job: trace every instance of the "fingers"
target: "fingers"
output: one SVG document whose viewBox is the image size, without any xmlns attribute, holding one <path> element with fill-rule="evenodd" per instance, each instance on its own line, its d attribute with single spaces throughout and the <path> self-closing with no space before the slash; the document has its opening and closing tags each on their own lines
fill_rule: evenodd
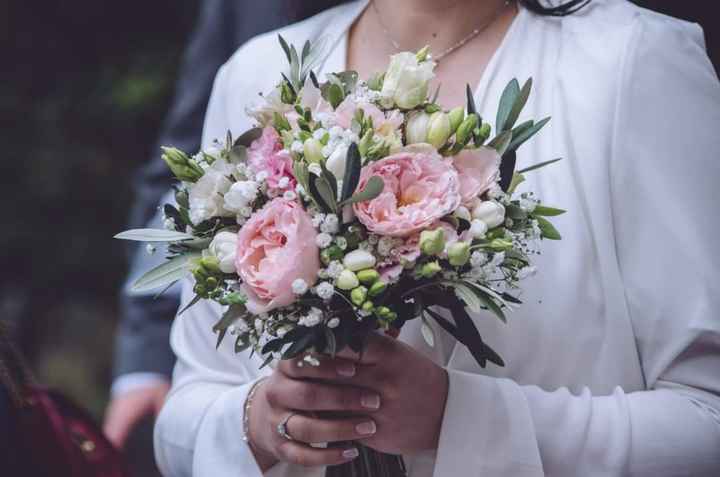
<svg viewBox="0 0 720 477">
<path fill-rule="evenodd" d="M 328 419 L 319 419 L 299 414 L 295 414 L 287 421 L 287 433 L 295 440 L 310 444 L 313 443 L 320 443 L 350 441 L 360 439 L 367 438 L 375 434 L 377 430 L 375 422 L 370 418 L 363 416 L 352 418 L 338 419 L 334 420 Z"/>
<path fill-rule="evenodd" d="M 119 449 L 123 449 L 129 435 L 141 419 L 152 412 L 153 403 L 149 400 L 138 399 L 138 396 L 129 394 L 115 399 L 111 402 L 106 415 L 103 428 L 105 435 L 112 444 Z"/>
<path fill-rule="evenodd" d="M 287 441 L 278 446 L 277 452 L 280 460 L 305 467 L 312 467 L 329 466 L 343 464 L 356 458 L 359 454 L 357 448 L 351 447 L 321 449 L 311 447 L 297 442 Z"/>
<path fill-rule="evenodd" d="M 361 369 L 357 369 L 362 366 L 357 364 L 351 360 L 322 356 L 318 356 L 319 365 L 309 365 L 301 359 L 284 360 L 279 363 L 278 370 L 287 376 L 294 379 L 315 379 L 333 381 L 345 381 L 356 376 Z"/>
<path fill-rule="evenodd" d="M 383 363 L 387 363 L 390 361 L 389 356 L 392 352 L 395 346 L 398 346 L 399 342 L 394 339 L 384 335 L 380 335 L 376 333 L 370 333 L 366 341 L 364 350 L 360 354 L 347 347 L 338 353 L 335 357 L 360 363 L 366 365 L 373 365 Z"/>
<path fill-rule="evenodd" d="M 289 379 L 282 375 L 266 389 L 267 402 L 274 408 L 291 409 L 302 411 L 327 411 L 372 412 L 377 411 L 381 405 L 381 399 L 378 393 L 369 389 L 352 386 L 338 386 L 329 384 Z"/>
</svg>

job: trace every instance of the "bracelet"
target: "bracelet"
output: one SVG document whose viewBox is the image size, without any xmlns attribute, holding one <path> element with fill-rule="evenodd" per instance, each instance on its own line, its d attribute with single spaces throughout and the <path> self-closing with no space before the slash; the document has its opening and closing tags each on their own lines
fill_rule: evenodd
<svg viewBox="0 0 720 477">
<path fill-rule="evenodd" d="M 244 411 L 243 420 L 243 434 L 242 438 L 249 446 L 249 447 L 253 448 L 252 444 L 249 437 L 250 419 L 250 411 L 253 399 L 255 395 L 261 384 L 263 384 L 268 378 L 264 377 L 255 382 L 248 393 L 247 397 L 244 404 L 243 413 Z"/>
</svg>

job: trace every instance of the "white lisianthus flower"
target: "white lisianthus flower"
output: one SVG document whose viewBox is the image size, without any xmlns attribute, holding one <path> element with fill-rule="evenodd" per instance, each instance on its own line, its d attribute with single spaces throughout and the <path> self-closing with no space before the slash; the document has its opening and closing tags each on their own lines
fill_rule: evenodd
<svg viewBox="0 0 720 477">
<path fill-rule="evenodd" d="M 376 258 L 369 252 L 362 250 L 355 250 L 344 256 L 343 263 L 344 267 L 353 272 L 371 268 L 375 266 L 376 262 Z"/>
<path fill-rule="evenodd" d="M 483 201 L 475 206 L 472 212 L 473 219 L 482 221 L 487 225 L 488 229 L 491 229 L 505 223 L 505 207 L 498 202 L 492 201 Z"/>
<path fill-rule="evenodd" d="M 431 61 L 419 62 L 415 54 L 408 52 L 403 52 L 392 56 L 388 69 L 385 76 L 381 93 L 382 102 L 387 106 L 395 105 L 403 109 L 412 109 L 424 102 L 427 98 L 429 82 L 434 76 L 435 63 Z"/>
<path fill-rule="evenodd" d="M 242 209 L 246 207 L 256 199 L 259 193 L 259 184 L 254 181 L 242 181 L 232 184 L 230 188 L 224 197 L 224 206 L 226 210 L 237 213 Z"/>
<path fill-rule="evenodd" d="M 408 145 L 410 144 L 425 143 L 427 142 L 428 132 L 431 116 L 423 111 L 414 111 L 408 118 L 406 128 L 406 141 Z"/>
<path fill-rule="evenodd" d="M 233 214 L 224 208 L 224 195 L 230 188 L 232 184 L 227 176 L 231 173 L 231 167 L 225 160 L 216 160 L 213 164 L 205 173 L 189 190 L 189 213 L 191 221 L 196 225 L 213 217 L 220 216 L 232 216 Z"/>
<path fill-rule="evenodd" d="M 476 239 L 481 239 L 485 238 L 485 236 L 488 230 L 488 225 L 484 221 L 477 219 L 471 221 L 471 226 L 469 230 L 471 235 Z"/>
<path fill-rule="evenodd" d="M 284 115 L 292 110 L 292 106 L 282 102 L 281 97 L 281 92 L 280 88 L 274 88 L 269 94 L 265 94 L 258 102 L 253 104 L 245 110 L 247 115 L 253 118 L 263 127 L 271 125 L 273 118 L 275 112 Z"/>
<path fill-rule="evenodd" d="M 237 245 L 237 234 L 229 231 L 221 231 L 214 237 L 209 246 L 209 250 L 219 261 L 219 268 L 224 273 L 236 273 L 235 261 Z"/>
</svg>

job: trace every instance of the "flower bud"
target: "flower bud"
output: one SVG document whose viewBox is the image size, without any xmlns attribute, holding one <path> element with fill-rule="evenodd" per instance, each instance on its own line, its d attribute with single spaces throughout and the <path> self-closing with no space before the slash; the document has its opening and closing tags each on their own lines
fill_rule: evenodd
<svg viewBox="0 0 720 477">
<path fill-rule="evenodd" d="M 343 257 L 343 253 L 339 246 L 333 245 L 329 247 L 324 249 L 320 253 L 320 257 L 323 264 L 327 265 L 331 262 L 335 260 L 339 260 Z"/>
<path fill-rule="evenodd" d="M 424 47 L 416 53 L 416 57 L 418 62 L 421 63 L 425 61 L 428 57 L 429 55 L 430 49 L 429 45 L 427 45 Z"/>
<path fill-rule="evenodd" d="M 483 201 L 474 207 L 472 214 L 473 218 L 477 220 L 481 220 L 488 226 L 488 230 L 494 228 L 504 223 L 505 219 L 505 209 L 503 205 L 495 201 Z"/>
<path fill-rule="evenodd" d="M 463 206 L 459 206 L 454 213 L 454 216 L 458 218 L 459 219 L 469 222 L 473 219 L 470 212 L 467 207 Z"/>
<path fill-rule="evenodd" d="M 440 265 L 437 261 L 433 261 L 435 262 L 430 262 L 423 265 L 420 271 L 420 275 L 424 278 L 431 278 L 441 271 L 442 269 Z"/>
<path fill-rule="evenodd" d="M 387 288 L 388 287 L 387 283 L 386 283 L 382 281 L 377 281 L 370 287 L 369 294 L 370 298 L 374 298 L 378 296 L 384 292 Z"/>
<path fill-rule="evenodd" d="M 338 179 L 342 179 L 345 173 L 348 148 L 348 146 L 338 146 L 326 161 L 326 166 L 329 171 Z"/>
<path fill-rule="evenodd" d="M 470 233 L 474 239 L 484 239 L 488 230 L 487 224 L 481 220 L 476 219 L 471 221 L 471 226 L 469 230 Z"/>
<path fill-rule="evenodd" d="M 345 268 L 353 272 L 373 268 L 376 263 L 376 258 L 369 252 L 359 249 L 345 255 L 343 262 Z"/>
<path fill-rule="evenodd" d="M 314 163 L 320 163 L 325 159 L 321 152 L 323 147 L 321 143 L 317 139 L 311 138 L 305 141 L 303 145 L 303 150 L 305 158 L 308 162 Z"/>
<path fill-rule="evenodd" d="M 373 138 L 374 132 L 372 129 L 368 129 L 364 135 L 361 139 L 358 144 L 358 149 L 361 157 L 365 157 L 373 143 Z"/>
<path fill-rule="evenodd" d="M 447 141 L 451 134 L 451 126 L 449 117 L 445 112 L 438 111 L 431 116 L 428 129 L 427 142 L 434 146 L 436 149 L 440 149 Z"/>
<path fill-rule="evenodd" d="M 368 295 L 368 289 L 363 286 L 358 286 L 351 291 L 351 302 L 357 306 L 361 306 L 365 301 Z"/>
<path fill-rule="evenodd" d="M 381 93 L 381 100 L 383 104 L 390 106 L 395 105 L 402 109 L 413 109 L 427 100 L 429 82 L 434 76 L 435 63 L 431 61 L 418 62 L 417 56 L 409 52 L 402 52 L 392 56 L 384 78 Z"/>
<path fill-rule="evenodd" d="M 220 261 L 217 257 L 213 256 L 206 256 L 200 259 L 200 264 L 203 269 L 210 273 L 216 273 L 221 272 L 220 267 Z"/>
<path fill-rule="evenodd" d="M 450 126 L 451 134 L 455 133 L 460 125 L 463 121 L 465 117 L 465 111 L 463 107 L 457 107 L 450 111 L 448 114 L 450 122 Z"/>
<path fill-rule="evenodd" d="M 513 245 L 512 241 L 505 239 L 497 238 L 492 240 L 490 244 L 490 248 L 494 251 L 498 252 L 507 251 L 512 249 Z"/>
<path fill-rule="evenodd" d="M 382 307 L 378 307 L 375 311 L 377 315 L 381 318 L 386 319 L 390 318 L 392 312 L 389 308 L 385 306 L 380 306 Z"/>
<path fill-rule="evenodd" d="M 376 270 L 372 269 L 366 269 L 358 272 L 357 273 L 358 278 L 360 282 L 366 285 L 371 285 L 377 281 L 380 277 L 380 274 Z"/>
<path fill-rule="evenodd" d="M 406 130 L 406 141 L 408 145 L 411 144 L 424 143 L 428 142 L 428 130 L 429 128 L 431 115 L 421 111 L 417 111 L 412 113 L 411 113 L 407 121 Z"/>
<path fill-rule="evenodd" d="M 447 253 L 450 264 L 457 267 L 465 265 L 469 261 L 470 255 L 470 243 L 463 241 L 459 241 L 449 245 Z"/>
<path fill-rule="evenodd" d="M 362 305 L 362 310 L 366 312 L 372 312 L 374 308 L 374 305 L 372 301 L 365 301 Z"/>
<path fill-rule="evenodd" d="M 466 145 L 467 145 L 471 138 L 473 130 L 477 127 L 478 123 L 478 117 L 474 114 L 469 114 L 465 119 L 458 128 L 456 132 L 456 143 L 464 147 Z"/>
<path fill-rule="evenodd" d="M 183 152 L 178 149 L 170 147 L 162 147 L 163 153 L 162 158 L 166 163 L 178 180 L 194 183 L 203 176 L 204 172 L 196 162 L 191 159 Z"/>
<path fill-rule="evenodd" d="M 488 123 L 483 123 L 479 131 L 479 140 L 481 144 L 486 142 L 490 136 L 491 132 L 491 125 Z"/>
<path fill-rule="evenodd" d="M 438 255 L 444 251 L 445 246 L 444 229 L 440 228 L 430 231 L 422 231 L 420 236 L 419 247 L 424 254 L 431 256 Z"/>
<path fill-rule="evenodd" d="M 235 261 L 237 245 L 237 234 L 227 231 L 221 231 L 215 235 L 208 247 L 211 254 L 218 259 L 218 268 L 224 273 L 236 273 Z"/>
<path fill-rule="evenodd" d="M 359 281 L 355 273 L 351 271 L 346 269 L 341 272 L 336 281 L 336 286 L 340 289 L 346 291 L 352 290 L 359 286 Z"/>
</svg>

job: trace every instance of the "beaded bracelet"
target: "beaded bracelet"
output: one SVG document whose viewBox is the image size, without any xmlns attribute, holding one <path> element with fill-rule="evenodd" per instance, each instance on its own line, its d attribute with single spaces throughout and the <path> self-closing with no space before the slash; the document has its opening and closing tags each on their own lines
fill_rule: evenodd
<svg viewBox="0 0 720 477">
<path fill-rule="evenodd" d="M 250 416 L 250 411 L 253 399 L 255 395 L 261 384 L 263 384 L 267 378 L 262 378 L 255 382 L 248 393 L 247 397 L 244 404 L 243 413 L 244 411 L 243 420 L 243 434 L 242 439 L 252 448 L 254 448 L 249 438 Z"/>
</svg>

